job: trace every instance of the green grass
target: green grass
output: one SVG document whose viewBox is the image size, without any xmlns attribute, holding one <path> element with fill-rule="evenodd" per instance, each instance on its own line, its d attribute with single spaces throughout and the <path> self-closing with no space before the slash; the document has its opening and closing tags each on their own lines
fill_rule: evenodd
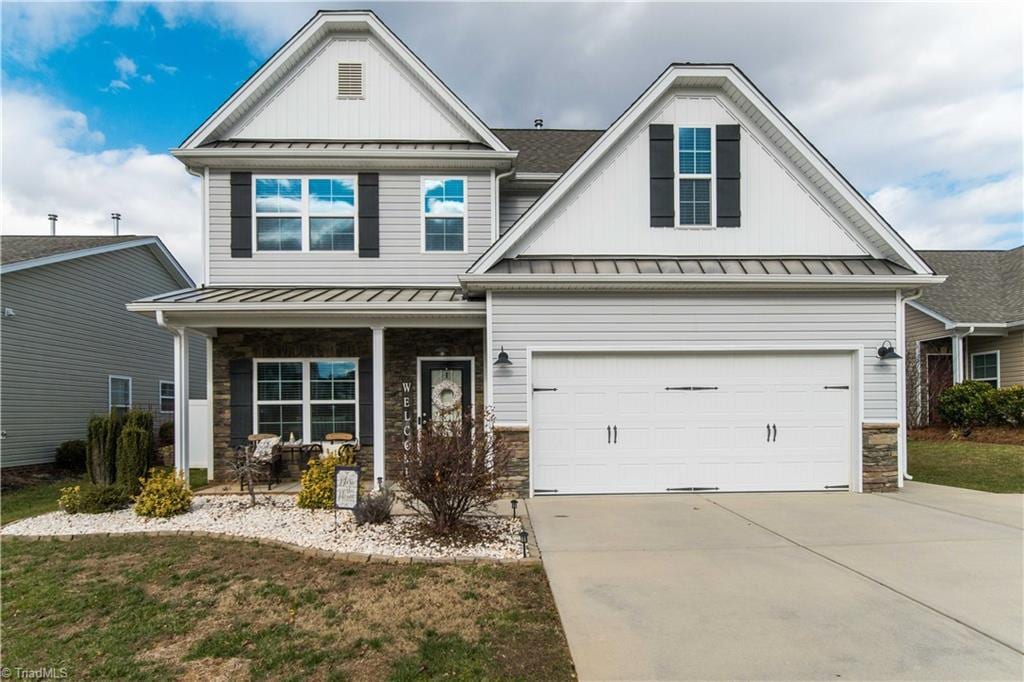
<svg viewBox="0 0 1024 682">
<path fill-rule="evenodd" d="M 398 680 L 575 680 L 572 663 L 544 572 L 539 566 L 501 566 L 497 572 L 461 565 L 392 565 L 333 561 L 248 542 L 192 538 L 131 536 L 78 538 L 70 542 L 34 542 L 4 537 L 0 578 L 4 616 L 0 626 L 5 666 L 32 669 L 47 666 L 65 668 L 69 679 L 141 680 L 157 678 L 303 680 L 385 679 Z M 472 592 L 480 599 L 459 598 Z"/>
<path fill-rule="evenodd" d="M 963 440 L 953 441 L 909 440 L 908 445 L 908 471 L 915 481 L 1000 493 L 1024 493 L 1024 446 L 978 443 Z"/>
<path fill-rule="evenodd" d="M 0 496 L 0 523 L 5 524 L 25 518 L 58 510 L 57 501 L 61 488 L 78 485 L 85 486 L 90 485 L 87 475 L 83 474 L 62 479 L 3 492 Z M 207 484 L 207 473 L 205 469 L 190 469 L 190 484 L 194 490 Z"/>
</svg>

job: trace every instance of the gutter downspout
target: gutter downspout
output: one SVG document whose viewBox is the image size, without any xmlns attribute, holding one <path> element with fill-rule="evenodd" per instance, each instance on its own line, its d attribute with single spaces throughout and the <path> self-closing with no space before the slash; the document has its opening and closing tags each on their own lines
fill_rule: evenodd
<svg viewBox="0 0 1024 682">
<path fill-rule="evenodd" d="M 908 472 L 907 449 L 907 442 L 909 425 L 907 421 L 906 370 L 906 339 L 905 318 L 906 304 L 919 298 L 924 291 L 919 288 L 909 296 L 903 297 L 902 292 L 898 293 L 900 300 L 898 337 L 899 341 L 897 345 L 904 353 L 904 359 L 900 361 L 899 371 L 900 375 L 898 379 L 900 390 L 899 410 L 902 427 L 899 435 L 898 448 L 898 463 L 901 475 L 900 486 L 902 486 L 903 479 L 912 481 L 913 477 Z M 920 359 L 916 354 L 914 360 L 918 365 L 918 373 L 920 373 Z"/>
</svg>

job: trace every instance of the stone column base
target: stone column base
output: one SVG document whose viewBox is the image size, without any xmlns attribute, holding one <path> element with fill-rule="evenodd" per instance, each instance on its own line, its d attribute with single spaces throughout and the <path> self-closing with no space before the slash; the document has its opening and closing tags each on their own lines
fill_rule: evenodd
<svg viewBox="0 0 1024 682">
<path fill-rule="evenodd" d="M 894 492 L 898 490 L 899 483 L 898 456 L 898 445 L 899 423 L 863 423 L 862 428 L 862 467 L 864 492 Z"/>
<path fill-rule="evenodd" d="M 494 426 L 496 437 L 505 442 L 511 450 L 511 456 L 509 476 L 506 480 L 506 497 L 512 497 L 525 498 L 529 497 L 530 491 L 529 470 L 529 426 Z"/>
</svg>

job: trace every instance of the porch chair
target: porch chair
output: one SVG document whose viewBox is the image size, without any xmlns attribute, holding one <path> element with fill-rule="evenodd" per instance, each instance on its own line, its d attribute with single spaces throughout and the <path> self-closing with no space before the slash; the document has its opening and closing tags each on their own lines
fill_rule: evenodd
<svg viewBox="0 0 1024 682">
<path fill-rule="evenodd" d="M 269 456 L 258 463 L 263 464 L 264 472 L 260 474 L 267 478 L 267 491 L 271 490 L 273 483 L 280 484 L 281 446 L 280 441 L 273 446 Z M 243 461 L 247 456 L 251 457 L 255 454 L 260 442 L 268 439 L 279 438 L 276 434 L 266 433 L 251 434 L 247 437 L 248 445 L 244 446 L 237 446 L 235 454 L 236 463 Z M 240 479 L 240 491 L 244 491 L 244 482 Z"/>
</svg>

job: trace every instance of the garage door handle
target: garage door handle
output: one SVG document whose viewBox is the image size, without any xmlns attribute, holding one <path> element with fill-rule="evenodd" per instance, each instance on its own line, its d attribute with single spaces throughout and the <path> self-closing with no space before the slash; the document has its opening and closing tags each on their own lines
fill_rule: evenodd
<svg viewBox="0 0 1024 682">
<path fill-rule="evenodd" d="M 608 442 L 610 445 L 611 441 L 611 426 L 609 425 L 607 426 L 608 436 Z"/>
<path fill-rule="evenodd" d="M 771 424 L 769 423 L 770 424 L 766 424 L 767 433 L 767 437 L 766 442 L 771 442 Z"/>
<path fill-rule="evenodd" d="M 777 429 L 775 424 L 773 424 L 772 427 L 772 442 L 775 442 L 777 438 Z"/>
<path fill-rule="evenodd" d="M 616 424 L 613 428 L 614 438 L 613 443 L 616 443 L 617 445 L 617 426 Z"/>
</svg>

